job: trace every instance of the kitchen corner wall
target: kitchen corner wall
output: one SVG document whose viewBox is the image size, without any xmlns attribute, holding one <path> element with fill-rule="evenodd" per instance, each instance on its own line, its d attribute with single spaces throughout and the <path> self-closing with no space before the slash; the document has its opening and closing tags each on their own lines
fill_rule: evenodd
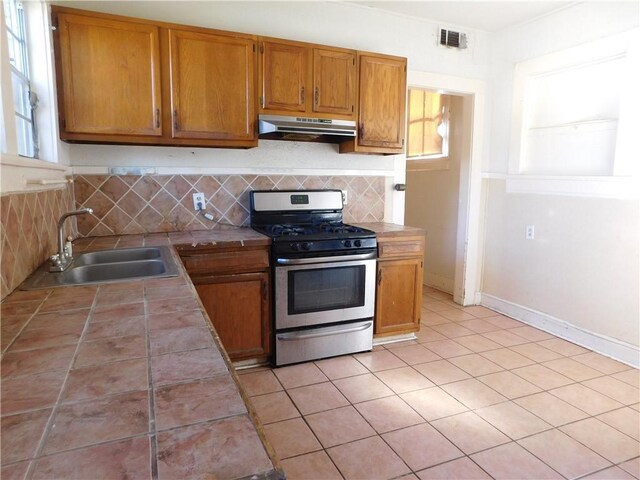
<svg viewBox="0 0 640 480">
<path fill-rule="evenodd" d="M 4 298 L 15 288 L 57 249 L 57 221 L 61 214 L 74 208 L 73 187 L 67 186 L 61 189 L 48 190 L 35 192 L 13 193 L 0 196 L 0 256 L 1 260 L 0 299 Z M 66 224 L 65 235 L 76 235 L 74 219 L 69 219 Z"/>
<path fill-rule="evenodd" d="M 224 225 L 249 226 L 249 191 L 256 190 L 340 189 L 347 192 L 348 202 L 343 210 L 345 222 L 374 222 L 384 220 L 385 176 L 319 176 L 265 175 L 161 175 L 136 176 L 95 175 L 76 175 L 74 179 L 76 206 L 93 208 L 95 214 L 78 217 L 78 229 L 81 236 L 97 236 L 211 229 Z M 206 198 L 206 212 L 212 214 L 215 219 L 209 220 L 194 211 L 192 195 L 196 192 L 203 192 Z"/>
</svg>

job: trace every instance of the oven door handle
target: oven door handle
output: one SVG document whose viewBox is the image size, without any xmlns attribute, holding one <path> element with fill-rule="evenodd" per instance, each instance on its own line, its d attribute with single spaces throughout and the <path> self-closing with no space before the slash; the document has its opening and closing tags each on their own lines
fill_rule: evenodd
<svg viewBox="0 0 640 480">
<path fill-rule="evenodd" d="M 369 321 L 362 324 L 345 328 L 337 328 L 333 330 L 313 333 L 295 332 L 279 334 L 276 336 L 279 341 L 292 341 L 333 335 L 363 331 L 372 328 L 373 322 Z"/>
<path fill-rule="evenodd" d="M 364 254 L 344 255 L 325 257 L 295 258 L 296 259 L 282 258 L 277 258 L 276 263 L 280 265 L 295 265 L 308 264 L 332 262 L 343 262 L 355 260 L 367 260 L 376 258 L 376 252 L 374 251 Z"/>
</svg>

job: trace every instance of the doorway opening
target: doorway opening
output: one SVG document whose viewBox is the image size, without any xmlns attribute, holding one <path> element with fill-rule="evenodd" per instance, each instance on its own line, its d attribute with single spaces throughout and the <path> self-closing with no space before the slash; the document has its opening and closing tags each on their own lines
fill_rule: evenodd
<svg viewBox="0 0 640 480">
<path fill-rule="evenodd" d="M 409 146 L 403 167 L 403 181 L 397 183 L 406 183 L 406 192 L 402 193 L 402 217 L 405 225 L 423 228 L 427 231 L 425 251 L 423 284 L 451 294 L 455 302 L 464 305 L 479 304 L 481 272 L 481 220 L 483 209 L 481 203 L 481 141 L 483 137 L 484 85 L 482 81 L 415 72 L 408 72 L 408 88 L 436 94 L 433 98 L 439 98 L 439 104 L 435 105 L 435 100 L 424 101 L 423 113 L 431 106 L 431 114 L 425 114 L 430 125 L 422 127 L 421 133 L 424 137 L 427 130 L 441 134 L 443 145 L 440 154 L 434 150 L 416 156 L 417 149 L 410 146 L 412 132 L 408 131 Z M 431 140 L 422 140 L 421 146 L 431 145 L 432 149 L 437 147 L 438 138 L 434 136 Z M 420 136 L 414 131 L 414 139 Z M 408 117 L 408 126 L 413 121 Z"/>
</svg>

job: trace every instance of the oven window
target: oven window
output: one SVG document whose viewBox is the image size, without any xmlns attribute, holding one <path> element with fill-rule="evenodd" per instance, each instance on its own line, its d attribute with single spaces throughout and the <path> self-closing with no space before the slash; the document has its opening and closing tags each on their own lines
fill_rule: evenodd
<svg viewBox="0 0 640 480">
<path fill-rule="evenodd" d="M 288 278 L 288 314 L 291 315 L 364 306 L 365 298 L 365 265 L 355 265 L 357 266 L 311 269 L 290 271 Z"/>
</svg>

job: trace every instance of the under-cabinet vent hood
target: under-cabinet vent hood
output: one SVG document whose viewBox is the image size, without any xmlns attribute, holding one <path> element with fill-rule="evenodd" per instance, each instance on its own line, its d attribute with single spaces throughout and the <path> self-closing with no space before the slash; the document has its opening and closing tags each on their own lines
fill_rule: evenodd
<svg viewBox="0 0 640 480">
<path fill-rule="evenodd" d="M 259 133 L 261 138 L 266 138 L 290 140 L 328 142 L 339 142 L 356 136 L 356 121 L 331 119 L 273 115 L 272 115 L 259 115 Z"/>
</svg>

